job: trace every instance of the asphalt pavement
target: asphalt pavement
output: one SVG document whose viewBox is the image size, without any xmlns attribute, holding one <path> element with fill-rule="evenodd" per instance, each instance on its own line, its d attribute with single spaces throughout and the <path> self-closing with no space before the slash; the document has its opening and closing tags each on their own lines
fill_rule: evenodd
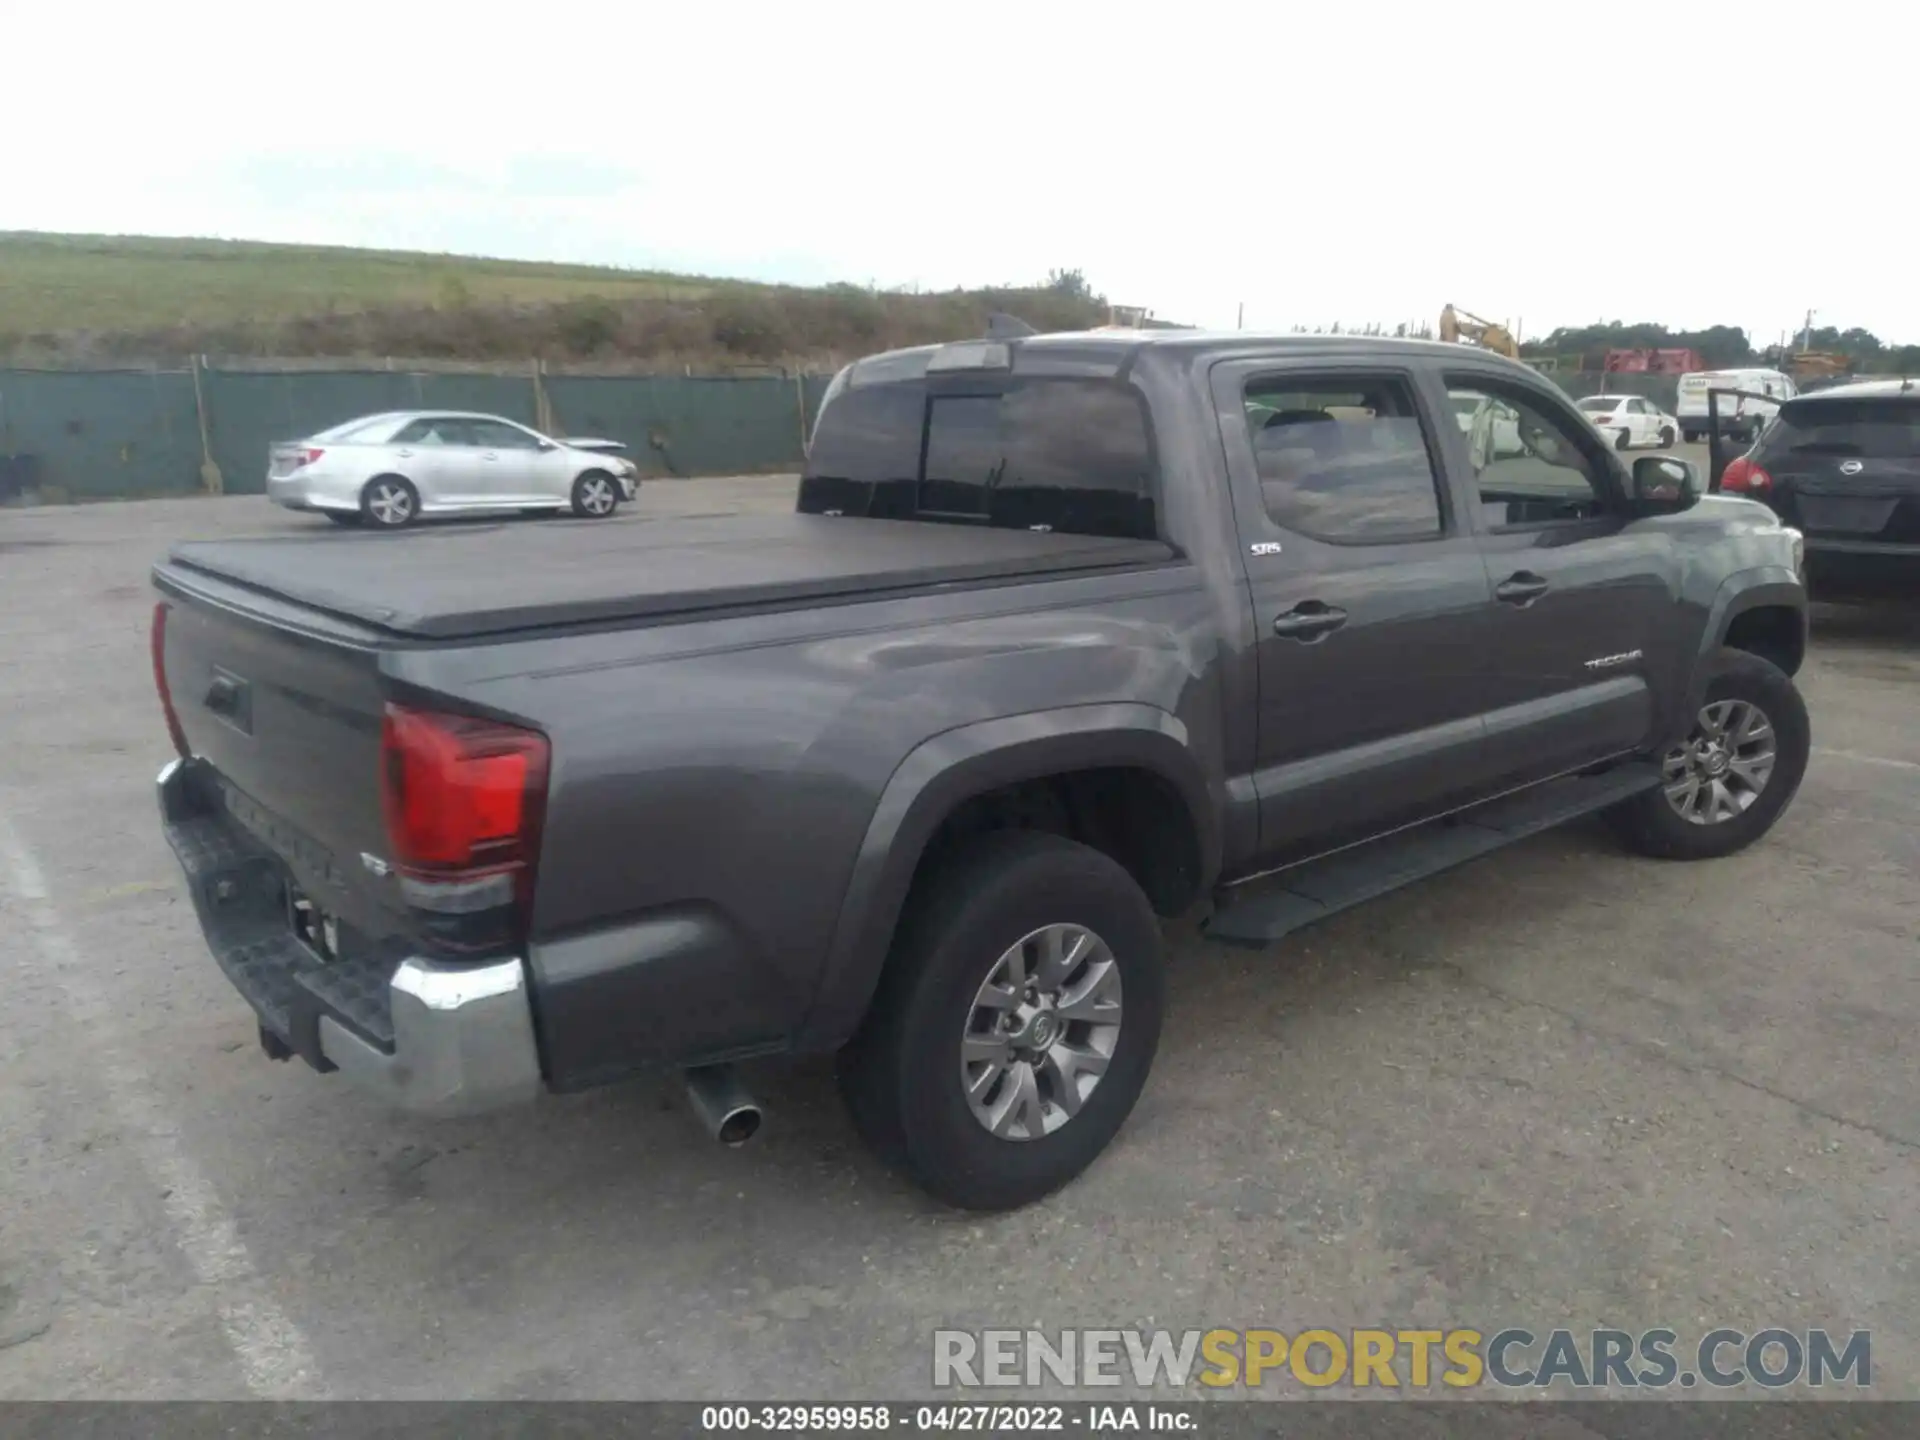
<svg viewBox="0 0 1920 1440">
<path fill-rule="evenodd" d="M 994 1219 L 944 1212 L 868 1158 L 842 1115 L 825 1065 L 762 1065 L 750 1077 L 770 1110 L 763 1138 L 737 1152 L 710 1143 L 665 1077 L 479 1120 L 435 1124 L 397 1117 L 338 1080 L 263 1057 L 250 1014 L 211 963 L 156 821 L 151 781 L 169 751 L 147 661 L 148 565 L 174 539 L 320 526 L 247 497 L 0 512 L 0 1398 L 906 1397 L 928 1393 L 936 1327 L 1472 1326 L 1871 1329 L 1876 1395 L 1920 1398 L 1920 1050 L 1908 1043 L 1920 1027 L 1920 609 L 1821 610 L 1804 674 L 1817 747 L 1800 797 L 1767 841 L 1726 862 L 1684 866 L 1629 858 L 1595 825 L 1546 835 L 1251 954 L 1174 936 L 1169 1023 L 1150 1087 L 1114 1149 L 1047 1203 Z M 790 481 L 756 478 L 654 484 L 621 520 L 791 504 Z"/>
</svg>

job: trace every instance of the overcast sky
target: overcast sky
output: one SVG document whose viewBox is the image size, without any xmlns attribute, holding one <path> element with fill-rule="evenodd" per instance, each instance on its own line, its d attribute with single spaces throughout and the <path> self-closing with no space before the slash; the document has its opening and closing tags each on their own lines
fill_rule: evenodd
<svg viewBox="0 0 1920 1440">
<path fill-rule="evenodd" d="M 1912 283 L 1909 71 L 1920 35 L 1920 5 L 1872 5 L 1406 4 L 984 3 L 634 5 L 556 0 L 501 8 L 339 0 L 303 7 L 215 0 L 4 7 L 6 156 L 0 228 L 213 236 L 414 248 L 663 268 L 801 282 L 951 285 L 1031 281 L 1076 266 L 1107 296 L 1192 324 L 1284 326 L 1433 319 L 1446 301 L 1534 333 L 1600 319 L 1739 324 L 1767 344 L 1803 318 L 1920 342 L 1920 286 Z"/>
</svg>

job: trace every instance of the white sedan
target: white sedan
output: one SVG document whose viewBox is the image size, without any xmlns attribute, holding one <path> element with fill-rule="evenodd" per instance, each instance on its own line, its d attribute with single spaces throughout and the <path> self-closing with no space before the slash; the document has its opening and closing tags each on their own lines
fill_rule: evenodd
<svg viewBox="0 0 1920 1440">
<path fill-rule="evenodd" d="M 613 441 L 548 437 L 503 417 L 471 413 L 415 411 L 361 417 L 304 439 L 271 447 L 266 493 L 274 503 L 294 510 L 318 512 L 338 524 L 400 529 L 422 516 L 499 512 L 570 512 L 584 518 L 606 518 L 637 492 L 637 468 L 618 453 L 625 446 Z"/>
<path fill-rule="evenodd" d="M 1623 450 L 1642 445 L 1671 449 L 1680 433 L 1679 423 L 1674 417 L 1659 409 L 1652 401 L 1639 396 L 1621 395 L 1597 395 L 1580 399 L 1577 406 L 1617 449 Z"/>
</svg>

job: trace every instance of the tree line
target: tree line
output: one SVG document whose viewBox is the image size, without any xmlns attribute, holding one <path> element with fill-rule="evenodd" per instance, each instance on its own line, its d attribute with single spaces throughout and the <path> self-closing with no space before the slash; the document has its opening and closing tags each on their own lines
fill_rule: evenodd
<svg viewBox="0 0 1920 1440">
<path fill-rule="evenodd" d="M 1577 362 L 1580 369 L 1600 369 L 1608 349 L 1694 349 L 1711 369 L 1780 361 L 1785 355 L 1803 349 L 1846 356 L 1852 370 L 1861 373 L 1920 374 L 1920 344 L 1891 345 L 1864 328 L 1817 327 L 1790 338 L 1784 350 L 1777 346 L 1756 347 L 1744 329 L 1724 325 L 1695 330 L 1674 330 L 1656 323 L 1626 323 L 1615 321 L 1579 327 L 1562 327 L 1543 337 L 1522 342 L 1522 354 L 1529 359 L 1553 357 L 1564 367 Z"/>
<path fill-rule="evenodd" d="M 1745 330 L 1731 326 L 1714 326 L 1693 330 L 1675 330 L 1659 324 L 1612 321 L 1577 327 L 1561 327 L 1544 336 L 1522 341 L 1521 353 L 1528 360 L 1553 360 L 1558 369 L 1602 370 L 1608 350 L 1692 349 L 1710 369 L 1775 364 L 1800 349 L 1845 356 L 1853 372 L 1920 375 L 1920 344 L 1891 345 L 1863 328 L 1816 327 L 1792 337 L 1783 351 L 1780 346 L 1756 347 Z M 1321 333 L 1420 339 L 1435 339 L 1434 325 L 1424 322 L 1401 322 L 1393 325 L 1374 323 L 1357 325 L 1293 326 L 1293 334 Z"/>
</svg>

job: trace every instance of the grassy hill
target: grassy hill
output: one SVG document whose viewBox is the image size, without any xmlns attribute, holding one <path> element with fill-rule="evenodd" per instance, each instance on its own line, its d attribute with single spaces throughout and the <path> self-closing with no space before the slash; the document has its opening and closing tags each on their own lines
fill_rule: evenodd
<svg viewBox="0 0 1920 1440">
<path fill-rule="evenodd" d="M 979 334 L 989 310 L 1009 310 L 1044 328 L 1078 328 L 1105 320 L 1105 310 L 1074 274 L 1048 285 L 912 296 L 843 285 L 812 289 L 640 271 L 404 252 L 208 240 L 0 232 L 0 356 L 31 361 L 165 359 L 192 353 L 289 356 L 600 360 L 676 367 L 748 362 L 818 364 L 888 346 Z"/>
</svg>

